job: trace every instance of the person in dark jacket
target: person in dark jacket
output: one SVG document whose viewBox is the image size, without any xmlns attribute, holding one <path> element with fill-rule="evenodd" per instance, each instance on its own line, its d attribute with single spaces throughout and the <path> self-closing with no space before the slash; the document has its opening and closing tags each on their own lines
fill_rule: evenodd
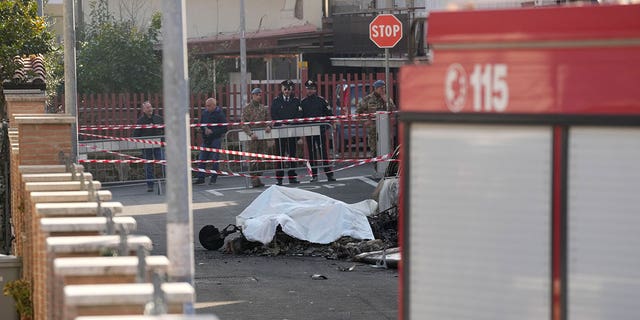
<svg viewBox="0 0 640 320">
<path fill-rule="evenodd" d="M 312 167 L 312 182 L 318 181 L 317 171 L 319 166 L 323 167 L 326 176 L 328 181 L 336 181 L 331 168 L 326 161 L 316 161 L 316 159 L 328 160 L 328 154 L 326 136 L 327 125 L 320 125 L 320 136 L 307 136 L 306 139 L 309 157 Z M 307 95 L 301 102 L 302 112 L 304 118 L 317 117 L 332 116 L 333 114 L 327 100 L 317 95 L 317 86 L 314 81 L 308 80 L 305 84 Z"/>
<path fill-rule="evenodd" d="M 163 125 L 164 123 L 162 117 L 156 114 L 154 114 L 153 107 L 149 101 L 144 101 L 141 106 L 142 115 L 136 122 L 137 125 Z M 146 148 L 142 149 L 142 155 L 145 160 L 164 160 L 162 147 L 158 145 L 150 144 L 150 148 Z M 136 128 L 133 133 L 133 137 L 155 137 L 164 135 L 164 128 Z M 154 192 L 154 182 L 155 178 L 154 171 L 154 164 L 150 163 L 145 163 L 145 175 L 147 186 L 147 192 Z"/>
<path fill-rule="evenodd" d="M 222 139 L 227 130 L 227 126 L 203 126 L 201 129 L 203 140 L 202 147 L 220 149 L 221 147 Z M 205 111 L 203 111 L 200 121 L 201 124 L 227 123 L 225 114 L 221 107 L 217 106 L 217 100 L 214 98 L 208 98 L 205 103 Z M 219 160 L 219 153 L 208 151 L 201 151 L 199 155 L 199 160 L 203 161 L 208 160 Z M 203 172 L 198 172 L 194 184 L 204 184 L 206 174 Z M 210 185 L 216 183 L 218 175 L 217 173 L 212 173 L 209 182 Z M 203 162 L 199 164 L 199 169 L 206 169 L 207 162 Z M 214 170 L 219 170 L 219 163 L 214 162 L 212 168 Z"/>
<path fill-rule="evenodd" d="M 294 85 L 291 80 L 286 80 L 281 83 L 281 92 L 273 101 L 271 107 L 271 116 L 272 120 L 282 120 L 300 118 L 302 115 L 302 110 L 300 104 L 300 100 L 294 96 L 292 92 Z M 296 157 L 296 149 L 297 137 L 290 137 L 286 138 L 280 138 L 276 140 L 276 153 L 281 156 Z M 288 167 L 288 178 L 290 184 L 298 184 L 297 174 L 294 168 L 296 162 L 284 162 L 284 166 Z M 282 185 L 284 173 L 283 166 L 283 162 L 276 162 L 276 169 L 277 185 Z M 273 127 L 281 126 L 281 123 L 276 123 Z"/>
</svg>

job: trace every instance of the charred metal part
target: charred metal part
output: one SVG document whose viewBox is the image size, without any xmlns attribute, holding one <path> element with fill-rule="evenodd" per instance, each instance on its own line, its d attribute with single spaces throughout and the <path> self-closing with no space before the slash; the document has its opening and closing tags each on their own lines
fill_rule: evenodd
<svg viewBox="0 0 640 320">
<path fill-rule="evenodd" d="M 224 245 L 224 240 L 227 236 L 241 230 L 236 225 L 230 224 L 220 232 L 215 226 L 211 225 L 207 225 L 202 228 L 199 232 L 199 241 L 203 247 L 209 250 L 216 250 L 220 248 Z"/>
</svg>

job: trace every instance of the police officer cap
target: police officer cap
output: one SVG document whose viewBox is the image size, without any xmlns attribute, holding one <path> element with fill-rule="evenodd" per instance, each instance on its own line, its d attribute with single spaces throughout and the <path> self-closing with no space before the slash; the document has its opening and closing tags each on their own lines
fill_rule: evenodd
<svg viewBox="0 0 640 320">
<path fill-rule="evenodd" d="M 294 85 L 293 81 L 289 80 L 285 80 L 281 82 L 281 86 L 285 87 L 292 88 Z"/>
<path fill-rule="evenodd" d="M 256 87 L 257 88 L 254 88 L 251 92 L 251 94 L 258 94 L 262 93 L 262 90 L 261 89 Z"/>
<path fill-rule="evenodd" d="M 316 83 L 312 80 L 307 80 L 305 83 L 305 87 L 308 88 L 317 88 L 317 87 Z"/>
<path fill-rule="evenodd" d="M 373 84 L 374 89 L 381 88 L 379 87 L 383 87 L 385 86 L 385 82 L 382 80 L 378 80 L 373 83 Z"/>
</svg>

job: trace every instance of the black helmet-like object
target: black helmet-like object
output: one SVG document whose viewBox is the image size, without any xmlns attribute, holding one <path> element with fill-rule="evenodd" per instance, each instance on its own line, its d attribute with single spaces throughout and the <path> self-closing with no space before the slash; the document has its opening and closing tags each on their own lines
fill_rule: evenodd
<svg viewBox="0 0 640 320">
<path fill-rule="evenodd" d="M 295 87 L 294 86 L 294 85 L 293 81 L 289 80 L 285 80 L 281 82 L 281 86 L 291 88 Z"/>
<path fill-rule="evenodd" d="M 305 83 L 305 87 L 309 89 L 310 88 L 317 88 L 317 84 L 312 80 L 307 80 Z"/>
</svg>

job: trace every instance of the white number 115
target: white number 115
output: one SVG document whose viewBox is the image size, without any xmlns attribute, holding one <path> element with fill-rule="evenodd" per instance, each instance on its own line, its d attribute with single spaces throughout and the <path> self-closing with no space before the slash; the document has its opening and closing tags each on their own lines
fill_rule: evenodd
<svg viewBox="0 0 640 320">
<path fill-rule="evenodd" d="M 473 107 L 475 112 L 484 111 L 493 111 L 502 112 L 506 110 L 509 98 L 509 90 L 506 79 L 507 75 L 507 66 L 504 64 L 488 64 L 484 65 L 476 64 L 470 77 L 470 84 L 473 88 Z"/>
</svg>

